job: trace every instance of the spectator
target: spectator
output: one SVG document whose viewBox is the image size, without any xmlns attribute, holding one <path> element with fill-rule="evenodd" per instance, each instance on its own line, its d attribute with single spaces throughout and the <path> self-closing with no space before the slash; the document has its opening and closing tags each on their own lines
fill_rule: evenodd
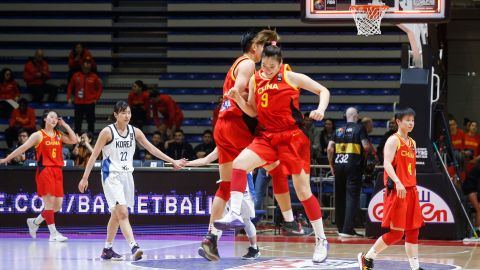
<svg viewBox="0 0 480 270">
<path fill-rule="evenodd" d="M 36 131 L 36 122 L 35 113 L 34 109 L 28 106 L 28 101 L 24 98 L 19 99 L 19 107 L 13 111 L 10 120 L 9 127 L 5 131 L 5 135 L 8 147 L 10 148 L 13 147 L 14 141 L 18 138 L 18 133 L 21 129 L 25 129 L 30 134 Z"/>
<path fill-rule="evenodd" d="M 367 135 L 369 135 L 373 132 L 374 126 L 372 118 L 368 117 L 363 117 L 361 121 L 362 124 L 365 128 L 367 132 Z"/>
<path fill-rule="evenodd" d="M 74 149 L 72 151 L 72 159 L 74 159 L 74 162 L 75 166 L 87 167 L 86 166 L 86 165 L 93 151 L 92 142 L 93 138 L 93 134 L 89 132 L 85 133 L 83 133 L 78 139 L 79 143 L 75 145 Z"/>
<path fill-rule="evenodd" d="M 173 98 L 167 95 L 161 94 L 157 91 L 153 91 L 150 96 L 151 97 L 149 107 L 150 111 L 149 112 L 150 117 L 154 120 L 156 126 L 159 131 L 166 128 L 168 130 L 174 131 L 180 128 L 182 122 L 184 117 L 182 112 L 180 108 L 177 104 L 173 99 Z M 161 113 L 163 117 L 163 120 L 160 120 L 158 113 Z"/>
<path fill-rule="evenodd" d="M 151 143 L 158 149 L 163 152 L 165 152 L 165 143 L 164 136 L 159 131 L 155 131 L 152 136 Z M 154 156 L 147 151 L 144 158 L 146 160 L 151 160 L 156 159 Z"/>
<path fill-rule="evenodd" d="M 453 117 L 449 119 L 449 129 L 451 138 L 451 142 L 453 149 L 461 152 L 464 148 L 464 141 L 465 133 L 460 129 L 459 129 L 456 121 Z"/>
<path fill-rule="evenodd" d="M 131 109 L 131 114 L 132 116 L 130 121 L 132 125 L 140 129 L 143 127 L 146 121 L 147 114 L 146 110 L 149 98 L 149 94 L 147 86 L 140 80 L 136 80 L 132 86 L 132 90 L 128 93 L 128 103 Z"/>
<path fill-rule="evenodd" d="M 328 118 L 324 120 L 324 127 L 320 135 L 321 155 L 323 156 L 327 156 L 327 149 L 329 141 L 333 138 L 334 133 L 335 129 L 335 124 L 333 120 L 334 119 Z"/>
<path fill-rule="evenodd" d="M 216 122 L 218 119 L 219 113 L 223 103 L 223 96 L 219 96 L 218 99 L 218 103 L 216 107 L 215 107 L 213 111 L 212 122 L 212 128 L 214 129 Z"/>
<path fill-rule="evenodd" d="M 95 110 L 95 106 L 101 95 L 103 90 L 103 86 L 100 78 L 95 73 L 91 72 L 92 63 L 88 58 L 83 62 L 82 71 L 74 74 L 67 88 L 67 100 L 70 105 L 72 102 L 72 94 L 74 97 L 73 101 L 74 105 L 75 131 L 79 135 L 82 130 L 83 117 L 85 116 L 88 124 L 88 131 L 94 134 Z"/>
<path fill-rule="evenodd" d="M 464 136 L 464 142 L 465 156 L 466 166 L 465 170 L 467 175 L 468 175 L 474 165 L 480 158 L 480 145 L 477 134 L 478 123 L 475 121 L 470 121 L 467 132 Z"/>
<path fill-rule="evenodd" d="M 211 130 L 206 130 L 203 132 L 202 139 L 202 143 L 196 146 L 193 151 L 196 158 L 202 158 L 206 156 L 214 150 L 216 146 L 213 140 L 213 134 Z"/>
<path fill-rule="evenodd" d="M 8 118 L 13 110 L 16 103 L 20 96 L 20 92 L 18 84 L 14 79 L 12 70 L 8 68 L 5 68 L 0 71 L 0 118 Z"/>
<path fill-rule="evenodd" d="M 88 49 L 84 47 L 81 43 L 77 43 L 74 48 L 70 51 L 68 62 L 69 71 L 68 78 L 68 82 L 70 82 L 72 76 L 77 72 L 82 71 L 83 62 L 88 59 L 91 63 L 92 65 L 91 70 L 96 73 L 97 71 L 97 66 L 95 60 L 94 60 L 92 55 Z"/>
<path fill-rule="evenodd" d="M 24 69 L 23 78 L 27 85 L 27 90 L 32 96 L 32 101 L 39 103 L 43 102 L 44 94 L 48 92 L 48 102 L 54 102 L 56 98 L 58 90 L 56 86 L 46 83 L 51 77 L 48 62 L 44 58 L 44 53 L 42 49 L 37 49 L 34 56 L 29 59 L 25 65 Z"/>
<path fill-rule="evenodd" d="M 191 145 L 187 142 L 185 142 L 185 138 L 183 130 L 180 129 L 175 131 L 174 135 L 174 139 L 166 142 L 165 144 L 166 154 L 169 156 L 174 159 L 180 159 L 184 158 L 188 160 L 194 159 L 193 158 L 193 149 Z"/>
<path fill-rule="evenodd" d="M 321 129 L 313 125 L 313 121 L 314 120 L 309 117 L 309 112 L 308 112 L 304 114 L 303 122 L 302 122 L 305 129 L 305 131 L 307 135 L 310 140 L 311 150 L 311 159 L 313 164 L 317 164 L 317 162 L 319 159 L 321 155 L 321 148 L 320 139 Z"/>
<path fill-rule="evenodd" d="M 23 165 L 24 161 L 27 160 L 35 160 L 35 148 L 32 147 L 25 152 L 18 156 L 12 159 L 11 164 L 12 165 Z M 20 129 L 18 133 L 18 138 L 17 145 L 16 145 L 10 149 L 10 153 L 14 151 L 17 148 L 24 144 L 27 140 L 29 136 L 28 132 L 24 129 Z"/>
<path fill-rule="evenodd" d="M 325 10 L 325 0 L 315 0 L 314 3 L 314 10 Z"/>
<path fill-rule="evenodd" d="M 377 148 L 377 154 L 380 164 L 383 164 L 383 150 L 386 142 L 388 138 L 394 134 L 396 132 L 397 132 L 398 127 L 394 118 L 391 118 L 388 122 L 388 131 L 383 135 Z"/>
</svg>

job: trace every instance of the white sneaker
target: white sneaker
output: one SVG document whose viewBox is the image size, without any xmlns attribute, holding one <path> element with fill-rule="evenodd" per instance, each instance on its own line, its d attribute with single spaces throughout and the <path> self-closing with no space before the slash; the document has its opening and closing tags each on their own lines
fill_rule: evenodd
<svg viewBox="0 0 480 270">
<path fill-rule="evenodd" d="M 314 252 L 312 261 L 315 263 L 321 263 L 325 261 L 327 259 L 328 255 L 328 244 L 327 240 L 322 238 L 318 238 L 316 241 L 315 250 Z"/>
<path fill-rule="evenodd" d="M 60 233 L 58 232 L 54 232 L 56 233 L 50 234 L 50 236 L 49 241 L 52 242 L 63 242 L 68 240 L 68 238 L 64 236 Z"/>
<path fill-rule="evenodd" d="M 29 230 L 29 232 L 30 236 L 34 239 L 36 239 L 36 233 L 39 227 L 40 226 L 34 223 L 35 219 L 36 218 L 29 218 L 27 219 L 27 223 Z"/>
<path fill-rule="evenodd" d="M 236 229 L 240 229 L 245 227 L 245 225 L 242 218 L 237 214 L 233 212 L 228 212 L 224 217 L 220 219 L 215 221 L 214 224 L 215 228 L 221 230 Z"/>
</svg>

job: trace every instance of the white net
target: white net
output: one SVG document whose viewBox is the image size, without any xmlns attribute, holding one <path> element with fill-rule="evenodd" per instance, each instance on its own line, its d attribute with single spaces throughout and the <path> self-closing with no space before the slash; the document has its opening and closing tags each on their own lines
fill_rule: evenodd
<svg viewBox="0 0 480 270">
<path fill-rule="evenodd" d="M 389 6 L 381 5 L 352 5 L 350 8 L 350 12 L 352 13 L 358 30 L 357 35 L 365 35 L 363 36 L 377 35 L 381 34 L 380 25 L 381 25 L 381 21 L 387 10 Z"/>
</svg>

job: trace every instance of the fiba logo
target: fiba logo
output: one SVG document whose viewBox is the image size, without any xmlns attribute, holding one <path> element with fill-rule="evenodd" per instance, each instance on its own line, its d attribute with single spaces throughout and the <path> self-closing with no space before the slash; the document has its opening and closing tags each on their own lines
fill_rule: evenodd
<svg viewBox="0 0 480 270">
<path fill-rule="evenodd" d="M 224 101 L 220 110 L 220 111 L 224 111 L 231 107 L 231 101 L 229 99 L 225 99 L 225 101 Z"/>
<path fill-rule="evenodd" d="M 450 208 L 444 200 L 437 194 L 431 190 L 420 186 L 417 186 L 421 210 L 423 215 L 424 221 L 428 223 L 454 223 L 454 219 L 453 214 Z M 373 198 L 372 198 L 368 207 L 368 213 L 369 217 L 372 222 L 381 222 L 383 215 L 383 195 L 386 189 L 382 189 L 382 190 L 375 194 Z"/>
</svg>

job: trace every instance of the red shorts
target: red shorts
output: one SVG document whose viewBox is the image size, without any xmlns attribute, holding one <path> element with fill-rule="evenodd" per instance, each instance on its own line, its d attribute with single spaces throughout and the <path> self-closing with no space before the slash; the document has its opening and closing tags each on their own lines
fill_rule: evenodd
<svg viewBox="0 0 480 270">
<path fill-rule="evenodd" d="M 424 225 L 423 215 L 420 207 L 418 193 L 416 187 L 408 187 L 407 189 L 406 197 L 403 199 L 398 198 L 395 188 L 388 195 L 385 191 L 384 198 L 384 203 L 382 225 L 383 228 L 390 228 L 392 227 L 407 230 L 418 229 Z"/>
<path fill-rule="evenodd" d="M 296 174 L 300 174 L 303 169 L 308 175 L 310 172 L 310 141 L 303 131 L 296 127 L 295 129 L 278 132 L 272 132 L 264 131 L 259 134 L 247 148 L 254 152 L 269 164 L 279 160 L 287 175 Z"/>
<path fill-rule="evenodd" d="M 242 118 L 219 118 L 216 123 L 214 130 L 214 138 L 216 145 L 218 149 L 219 160 L 219 164 L 222 164 L 231 162 L 253 141 L 253 136 L 248 127 Z"/>
<path fill-rule="evenodd" d="M 37 192 L 39 196 L 43 196 L 48 194 L 55 197 L 64 197 L 63 180 L 63 174 L 62 167 L 43 167 L 43 169 L 37 166 L 36 176 Z"/>
</svg>

